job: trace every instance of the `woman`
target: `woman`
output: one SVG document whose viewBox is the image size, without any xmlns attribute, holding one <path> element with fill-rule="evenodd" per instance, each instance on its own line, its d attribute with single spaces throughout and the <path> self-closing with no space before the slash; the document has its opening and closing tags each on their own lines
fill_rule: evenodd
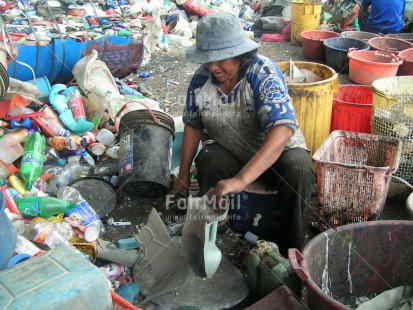
<svg viewBox="0 0 413 310">
<path fill-rule="evenodd" d="M 209 139 L 196 158 L 197 178 L 200 185 L 200 195 L 205 194 L 210 187 L 215 187 L 214 193 L 218 202 L 226 195 L 242 192 L 250 183 L 259 178 L 274 186 L 277 190 L 282 210 L 282 228 L 277 241 L 282 254 L 286 255 L 288 247 L 302 248 L 303 241 L 302 222 L 305 210 L 308 204 L 314 179 L 312 165 L 304 138 L 298 127 L 284 78 L 276 65 L 272 60 L 257 54 L 258 44 L 246 37 L 238 17 L 229 13 L 213 13 L 202 18 L 198 23 L 196 35 L 196 45 L 188 48 L 186 56 L 191 61 L 202 64 L 193 77 L 189 85 L 183 119 L 185 124 L 179 174 L 170 194 L 188 196 L 189 172 L 202 135 L 206 131 Z"/>
</svg>

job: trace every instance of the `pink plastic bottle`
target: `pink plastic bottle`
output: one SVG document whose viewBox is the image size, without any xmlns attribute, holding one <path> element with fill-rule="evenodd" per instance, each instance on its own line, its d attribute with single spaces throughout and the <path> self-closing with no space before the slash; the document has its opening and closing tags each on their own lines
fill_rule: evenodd
<svg viewBox="0 0 413 310">
<path fill-rule="evenodd" d="M 86 118 L 82 99 L 81 95 L 78 89 L 74 87 L 68 92 L 68 103 L 71 110 L 74 118 L 77 123 L 80 119 L 84 119 Z"/>
</svg>

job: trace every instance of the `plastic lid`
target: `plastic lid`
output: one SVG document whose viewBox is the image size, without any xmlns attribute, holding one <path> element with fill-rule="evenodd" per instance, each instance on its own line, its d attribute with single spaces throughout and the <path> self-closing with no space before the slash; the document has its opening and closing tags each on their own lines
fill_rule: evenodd
<svg viewBox="0 0 413 310">
<path fill-rule="evenodd" d="M 61 166 L 64 166 L 66 164 L 67 160 L 63 158 L 61 158 L 58 160 L 58 164 Z"/>
<path fill-rule="evenodd" d="M 87 146 L 89 144 L 89 140 L 88 137 L 83 137 L 80 142 L 80 145 L 83 147 Z"/>
<path fill-rule="evenodd" d="M 60 188 L 63 184 L 61 182 L 57 182 L 56 184 L 56 188 Z"/>
</svg>

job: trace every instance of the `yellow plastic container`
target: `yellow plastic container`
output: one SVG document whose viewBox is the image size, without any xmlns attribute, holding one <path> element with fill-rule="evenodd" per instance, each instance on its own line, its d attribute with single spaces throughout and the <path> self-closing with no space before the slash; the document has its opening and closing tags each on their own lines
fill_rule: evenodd
<svg viewBox="0 0 413 310">
<path fill-rule="evenodd" d="M 313 30 L 317 30 L 320 24 L 320 18 L 322 10 L 322 2 L 311 2 L 295 1 L 291 1 L 291 45 L 301 45 L 302 43 L 301 33 L 304 31 Z"/>
<path fill-rule="evenodd" d="M 307 146 L 311 151 L 311 157 L 328 136 L 330 132 L 330 128 L 333 99 L 333 95 L 338 92 L 339 84 L 338 79 L 338 75 L 335 70 L 325 65 L 309 62 L 294 62 L 298 69 L 306 69 L 321 77 L 322 81 L 307 83 L 288 83 L 288 90 L 295 112 L 299 127 L 305 137 Z M 278 62 L 277 64 L 283 74 L 290 68 L 290 62 Z"/>
</svg>

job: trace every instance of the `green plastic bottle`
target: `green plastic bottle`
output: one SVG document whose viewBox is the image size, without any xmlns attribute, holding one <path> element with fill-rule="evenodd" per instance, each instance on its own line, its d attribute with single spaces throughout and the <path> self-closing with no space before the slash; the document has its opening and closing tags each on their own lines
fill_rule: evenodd
<svg viewBox="0 0 413 310">
<path fill-rule="evenodd" d="M 70 202 L 58 198 L 47 196 L 42 196 L 40 197 L 25 197 L 15 198 L 14 200 L 21 213 L 23 217 L 37 217 L 39 216 L 44 217 L 48 217 L 53 216 L 66 211 L 75 207 L 77 204 Z"/>
<path fill-rule="evenodd" d="M 358 23 L 358 18 L 354 18 L 352 26 L 352 29 L 353 27 L 356 31 L 360 31 L 359 22 Z"/>
<path fill-rule="evenodd" d="M 46 144 L 45 137 L 38 132 L 34 132 L 29 134 L 25 142 L 24 151 L 22 159 L 20 171 L 23 178 L 26 184 L 26 189 L 30 190 L 34 181 L 42 174 L 43 161 L 45 146 Z"/>
</svg>

